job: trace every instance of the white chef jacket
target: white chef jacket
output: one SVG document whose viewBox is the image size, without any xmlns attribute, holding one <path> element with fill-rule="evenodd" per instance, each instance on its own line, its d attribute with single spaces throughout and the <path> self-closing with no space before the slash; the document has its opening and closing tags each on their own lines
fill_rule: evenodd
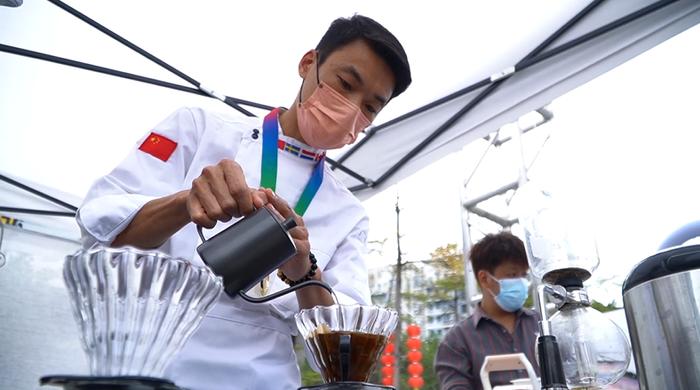
<svg viewBox="0 0 700 390">
<path fill-rule="evenodd" d="M 83 233 L 84 246 L 90 246 L 96 242 L 109 245 L 148 201 L 190 188 L 192 181 L 200 175 L 204 167 L 216 164 L 223 159 L 233 159 L 242 167 L 248 186 L 259 188 L 262 150 L 262 118 L 229 117 L 195 108 L 182 108 L 151 130 L 177 143 L 172 155 L 165 162 L 137 148 L 151 132 L 147 132 L 126 158 L 112 172 L 96 181 L 89 191 L 78 213 L 77 219 Z M 223 295 L 203 320 L 200 326 L 166 371 L 166 376 L 180 386 L 192 389 L 295 389 L 301 384 L 291 337 L 296 331 L 293 315 L 299 310 L 295 294 L 289 294 L 265 304 L 253 304 Z M 309 232 L 309 240 L 325 282 L 331 285 L 343 303 L 370 304 L 366 264 L 363 256 L 366 245 L 368 219 L 362 205 L 334 176 L 326 165 L 322 184 L 303 217 Z M 294 207 L 311 175 L 315 162 L 278 149 L 277 194 Z M 187 224 L 158 249 L 174 256 L 190 259 L 197 265 L 203 264 L 195 249 L 200 242 L 194 224 Z M 271 292 L 288 287 L 276 277 L 271 277 Z M 280 139 L 308 150 L 312 148 L 284 135 L 281 128 Z M 219 224 L 211 231 L 204 231 L 209 237 L 230 226 L 232 222 Z"/>
</svg>

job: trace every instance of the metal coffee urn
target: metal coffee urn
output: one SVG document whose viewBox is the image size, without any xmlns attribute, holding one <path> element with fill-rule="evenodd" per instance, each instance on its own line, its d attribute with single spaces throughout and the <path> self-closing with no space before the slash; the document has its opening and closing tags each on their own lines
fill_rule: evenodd
<svg viewBox="0 0 700 390">
<path fill-rule="evenodd" d="M 636 266 L 627 278 L 623 286 L 623 300 L 632 343 L 639 381 L 642 389 L 657 390 L 669 390 L 700 389 L 700 245 L 677 246 L 666 249 L 671 246 L 682 244 L 691 238 L 700 235 L 700 223 L 692 223 L 674 233 L 662 246 L 662 250 L 646 259 Z"/>
</svg>

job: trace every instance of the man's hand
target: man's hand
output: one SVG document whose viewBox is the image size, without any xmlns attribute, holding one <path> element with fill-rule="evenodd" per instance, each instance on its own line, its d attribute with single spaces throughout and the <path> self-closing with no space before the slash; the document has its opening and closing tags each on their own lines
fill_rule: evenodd
<svg viewBox="0 0 700 390">
<path fill-rule="evenodd" d="M 269 207 L 281 217 L 285 219 L 290 217 L 295 219 L 297 226 L 289 231 L 293 239 L 297 249 L 297 254 L 279 268 L 289 280 L 296 281 L 305 277 L 311 268 L 309 257 L 310 247 L 308 231 L 302 218 L 288 205 L 286 201 L 276 195 L 269 189 L 264 190 L 269 203 L 267 207 Z M 300 309 L 308 309 L 319 305 L 328 306 L 333 305 L 334 301 L 329 292 L 322 288 L 317 286 L 310 286 L 296 291 L 297 301 Z M 313 279 L 318 280 L 322 280 L 322 271 L 319 267 Z"/>
<path fill-rule="evenodd" d="M 208 228 L 214 227 L 217 221 L 228 221 L 232 218 L 250 214 L 257 208 L 264 207 L 267 202 L 267 195 L 261 190 L 252 189 L 247 186 L 242 170 L 238 164 L 231 160 L 222 160 L 217 165 L 206 167 L 200 176 L 193 181 L 191 189 L 183 191 L 150 201 L 144 205 L 131 222 L 115 239 L 111 245 L 115 246 L 130 245 L 142 248 L 157 248 L 184 226 L 192 222 Z"/>
<path fill-rule="evenodd" d="M 286 277 L 293 281 L 296 281 L 303 278 L 310 271 L 310 259 L 309 261 L 310 246 L 308 232 L 301 217 L 295 213 L 285 200 L 277 196 L 274 192 L 269 189 L 263 189 L 269 203 L 269 207 L 283 219 L 292 218 L 296 221 L 297 226 L 289 231 L 297 249 L 297 254 L 282 265 L 280 269 Z"/>
<path fill-rule="evenodd" d="M 200 176 L 193 180 L 186 202 L 187 208 L 191 221 L 206 228 L 213 228 L 217 221 L 227 222 L 233 218 L 250 215 L 256 208 L 264 207 L 267 202 L 265 192 L 249 188 L 246 182 L 242 169 L 235 161 L 224 159 L 216 165 L 205 167 Z"/>
</svg>

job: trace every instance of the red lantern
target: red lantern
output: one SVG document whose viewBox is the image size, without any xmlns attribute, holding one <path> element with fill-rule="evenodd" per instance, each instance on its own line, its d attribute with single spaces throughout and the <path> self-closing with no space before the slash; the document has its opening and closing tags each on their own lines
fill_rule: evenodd
<svg viewBox="0 0 700 390">
<path fill-rule="evenodd" d="M 417 362 L 412 362 L 414 363 L 409 364 L 407 371 L 412 376 L 420 376 L 424 371 L 422 364 Z"/>
<path fill-rule="evenodd" d="M 406 344 L 409 350 L 416 350 L 420 349 L 421 345 L 421 340 L 418 338 L 411 337 L 413 338 L 409 338 L 406 342 Z"/>
<path fill-rule="evenodd" d="M 411 362 L 420 362 L 422 358 L 422 353 L 419 351 L 409 351 L 407 355 L 408 361 Z"/>
<path fill-rule="evenodd" d="M 394 367 L 390 366 L 386 365 L 388 366 L 384 366 L 381 368 L 381 372 L 384 377 L 391 376 L 393 376 L 394 371 Z"/>
<path fill-rule="evenodd" d="M 394 355 L 383 355 L 380 360 L 383 365 L 390 366 L 394 364 L 395 363 L 395 359 Z"/>
<path fill-rule="evenodd" d="M 382 384 L 387 386 L 391 386 L 395 383 L 394 382 L 393 376 L 387 376 L 382 378 Z"/>
<path fill-rule="evenodd" d="M 408 378 L 407 382 L 410 387 L 414 389 L 419 389 L 424 386 L 424 381 L 422 377 L 416 376 L 415 376 Z"/>
<path fill-rule="evenodd" d="M 420 335 L 421 330 L 420 326 L 419 326 L 415 324 L 410 324 L 412 325 L 408 325 L 406 329 L 407 333 L 410 337 L 416 337 Z"/>
<path fill-rule="evenodd" d="M 394 344 L 390 342 L 390 343 L 387 344 L 384 350 L 384 353 L 387 354 L 392 354 L 394 351 Z"/>
</svg>

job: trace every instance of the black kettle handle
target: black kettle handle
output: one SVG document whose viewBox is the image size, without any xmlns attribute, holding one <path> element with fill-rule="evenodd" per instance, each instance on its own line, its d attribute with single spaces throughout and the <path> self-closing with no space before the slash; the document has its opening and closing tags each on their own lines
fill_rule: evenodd
<svg viewBox="0 0 700 390">
<path fill-rule="evenodd" d="M 203 243 L 207 241 L 203 233 L 203 227 L 200 225 L 196 225 L 197 231 L 198 234 L 202 242 Z"/>
<path fill-rule="evenodd" d="M 249 296 L 242 291 L 239 291 L 238 295 L 246 301 L 253 303 L 263 303 L 278 298 L 296 290 L 313 285 L 315 285 L 323 288 L 333 295 L 334 294 L 332 288 L 327 284 L 321 281 L 315 280 L 309 280 L 287 288 L 266 296 L 257 298 Z"/>
</svg>

